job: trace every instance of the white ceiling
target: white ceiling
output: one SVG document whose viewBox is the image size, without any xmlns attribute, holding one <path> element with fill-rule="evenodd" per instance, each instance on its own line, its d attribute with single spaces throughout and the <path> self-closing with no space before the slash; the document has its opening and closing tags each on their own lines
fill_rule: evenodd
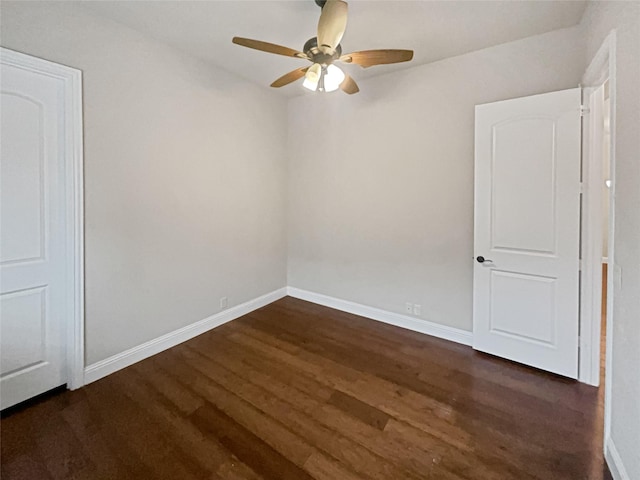
<svg viewBox="0 0 640 480">
<path fill-rule="evenodd" d="M 515 1 L 449 1 L 351 0 L 349 4 L 349 22 L 342 44 L 344 53 L 359 50 L 381 48 L 402 48 L 415 50 L 414 61 L 402 64 L 375 67 L 365 70 L 355 66 L 346 67 L 356 80 L 418 65 L 578 24 L 586 5 L 586 1 Z M 313 0 L 269 0 L 255 1 L 227 0 L 183 1 L 101 1 L 83 2 L 83 6 L 94 13 L 117 21 L 178 49 L 222 67 L 260 85 L 266 86 L 283 74 L 306 63 L 302 60 L 260 52 L 231 44 L 232 36 L 241 36 L 275 43 L 301 50 L 305 41 L 314 36 L 320 10 Z M 292 96 L 302 93 L 302 89 L 291 85 L 280 89 L 283 95 Z"/>
</svg>

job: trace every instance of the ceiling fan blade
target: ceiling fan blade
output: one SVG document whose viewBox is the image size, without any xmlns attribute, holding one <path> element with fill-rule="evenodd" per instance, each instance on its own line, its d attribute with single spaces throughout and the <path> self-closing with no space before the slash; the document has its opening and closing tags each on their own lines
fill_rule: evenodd
<svg viewBox="0 0 640 480">
<path fill-rule="evenodd" d="M 340 88 L 346 93 L 351 95 L 356 93 L 359 92 L 359 88 L 357 84 L 353 79 L 353 78 L 348 75 L 345 74 L 345 78 L 341 84 L 340 83 Z"/>
<path fill-rule="evenodd" d="M 340 43 L 346 29 L 347 21 L 348 6 L 346 2 L 341 0 L 327 0 L 322 9 L 318 25 L 317 40 L 319 49 L 328 54 L 332 54 Z"/>
<path fill-rule="evenodd" d="M 270 43 L 241 37 L 233 37 L 232 42 L 235 44 L 258 50 L 270 53 L 299 58 L 308 59 L 307 55 L 302 52 L 286 47 Z"/>
<path fill-rule="evenodd" d="M 369 50 L 350 53 L 340 57 L 340 61 L 347 63 L 353 63 L 366 68 L 367 67 L 384 64 L 390 64 L 410 61 L 413 57 L 413 50 L 387 49 L 381 49 L 379 50 Z"/>
<path fill-rule="evenodd" d="M 305 68 L 300 68 L 292 71 L 284 75 L 273 82 L 270 86 L 276 88 L 278 88 L 289 84 L 303 77 L 309 68 L 310 67 L 303 67 Z"/>
</svg>

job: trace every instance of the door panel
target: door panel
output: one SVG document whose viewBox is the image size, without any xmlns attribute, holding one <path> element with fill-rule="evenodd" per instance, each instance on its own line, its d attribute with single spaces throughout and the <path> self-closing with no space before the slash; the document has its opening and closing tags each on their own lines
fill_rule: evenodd
<svg viewBox="0 0 640 480">
<path fill-rule="evenodd" d="M 0 102 L 1 114 L 0 181 L 0 326 L 1 341 L 0 368 L 0 402 L 3 409 L 66 382 L 65 327 L 68 321 L 65 298 L 68 287 L 65 275 L 66 255 L 66 237 L 64 166 L 64 100 L 62 80 L 3 62 L 1 68 L 1 85 Z"/>
<path fill-rule="evenodd" d="M 489 353 L 577 379 L 578 337 L 580 151 L 580 89 L 574 89 L 476 106 L 475 175 L 475 255 L 485 257 L 485 262 L 474 261 L 474 348 Z"/>
<path fill-rule="evenodd" d="M 2 294 L 2 313 L 3 317 L 0 323 L 2 339 L 1 374 L 6 377 L 8 375 L 36 365 L 41 365 L 46 362 L 46 287 L 38 287 L 30 289 Z M 24 340 L 20 342 L 15 342 L 19 338 Z"/>
<path fill-rule="evenodd" d="M 2 98 L 2 155 L 8 159 L 2 164 L 2 186 L 3 198 L 12 199 L 1 204 L 0 237 L 1 244 L 0 259 L 1 264 L 38 259 L 44 255 L 44 201 L 45 187 L 43 183 L 44 159 L 41 142 L 43 118 L 42 105 L 30 99 L 3 91 Z"/>
<path fill-rule="evenodd" d="M 508 336 L 528 342 L 534 342 L 550 345 L 555 345 L 555 305 L 556 279 L 547 277 L 492 270 L 490 290 L 491 294 L 491 317 L 490 332 Z M 522 315 L 522 311 L 529 312 L 528 317 L 538 319 L 534 322 L 528 321 L 528 318 Z"/>
<path fill-rule="evenodd" d="M 493 172 L 492 213 L 492 249 L 502 249 L 527 252 L 551 253 L 555 250 L 554 183 L 555 160 L 554 155 L 554 118 L 529 118 L 525 117 L 506 121 L 493 127 L 492 135 L 494 149 L 491 168 Z M 519 151 L 518 155 L 513 155 L 513 151 Z"/>
</svg>

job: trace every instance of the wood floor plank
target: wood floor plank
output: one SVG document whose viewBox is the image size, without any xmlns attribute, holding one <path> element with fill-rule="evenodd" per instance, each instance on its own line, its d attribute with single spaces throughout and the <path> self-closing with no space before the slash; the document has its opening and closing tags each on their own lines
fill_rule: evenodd
<svg viewBox="0 0 640 480">
<path fill-rule="evenodd" d="M 305 463 L 304 467 L 315 480 L 362 480 L 364 477 L 347 469 L 335 459 L 319 452 L 314 452 Z"/>
<path fill-rule="evenodd" d="M 87 392 L 92 409 L 101 417 L 104 431 L 103 437 L 109 441 L 112 449 L 123 453 L 120 458 L 126 458 L 128 468 L 132 469 L 136 476 L 155 478 L 166 476 L 174 478 L 193 479 L 208 477 L 202 470 L 198 469 L 179 453 L 178 445 L 171 442 L 147 411 L 139 408 L 128 399 L 121 388 L 112 388 L 111 383 L 115 384 L 129 372 L 123 371 L 115 374 L 110 382 L 99 381 Z M 119 412 L 115 416 L 112 412 Z"/>
<path fill-rule="evenodd" d="M 50 473 L 40 461 L 36 460 L 31 455 L 20 455 L 8 461 L 3 461 L 1 478 L 10 478 L 16 480 L 30 480 L 34 479 L 49 480 L 53 479 Z"/>
<path fill-rule="evenodd" d="M 38 448 L 47 470 L 54 479 L 65 479 L 74 477 L 79 472 L 92 468 L 92 462 L 87 456 L 83 446 L 75 435 L 72 430 L 61 417 L 55 416 L 49 420 L 46 430 L 39 435 L 37 440 Z"/>
<path fill-rule="evenodd" d="M 180 413 L 188 415 L 200 407 L 205 403 L 204 399 L 193 394 L 188 390 L 183 388 L 180 383 L 156 367 L 151 360 L 150 362 L 141 362 L 132 366 L 132 370 L 139 373 L 139 375 L 163 397 L 174 406 Z"/>
<path fill-rule="evenodd" d="M 169 398 L 163 396 L 162 391 L 154 390 L 152 382 L 148 382 L 148 377 L 143 377 L 137 370 L 132 369 L 126 381 L 122 380 L 117 384 L 127 397 L 138 404 L 140 408 L 144 408 L 155 421 L 163 435 L 176 435 L 182 440 L 176 447 L 184 456 L 190 458 L 192 462 L 198 464 L 203 471 L 214 472 L 224 468 L 225 464 L 239 464 L 234 459 L 231 452 L 226 449 L 214 438 L 204 436 L 188 419 L 188 415 L 207 402 L 200 398 L 195 409 L 182 412 L 179 405 L 174 404 Z M 192 397 L 196 398 L 190 392 L 184 391 Z M 244 466 L 240 465 L 236 469 L 240 469 Z M 210 476 L 217 479 L 216 475 Z"/>
<path fill-rule="evenodd" d="M 267 443 L 276 451 L 288 458 L 298 465 L 302 465 L 313 451 L 313 447 L 302 437 L 294 433 L 278 421 L 267 415 L 251 402 L 242 397 L 244 385 L 227 372 L 217 369 L 218 374 L 213 381 L 213 369 L 207 370 L 202 366 L 202 362 L 189 356 L 188 352 L 177 352 L 170 368 L 176 372 L 180 381 L 185 381 L 184 386 L 205 397 L 220 410 Z M 234 381 L 235 389 L 228 390 L 225 386 L 229 386 Z"/>
<path fill-rule="evenodd" d="M 189 416 L 189 420 L 204 433 L 215 436 L 219 441 L 241 461 L 246 464 L 266 479 L 275 480 L 312 480 L 311 476 L 250 431 L 210 403 L 206 403 Z"/>
<path fill-rule="evenodd" d="M 353 349 L 343 343 L 345 339 L 326 339 L 334 333 L 329 333 L 324 338 L 318 337 L 318 343 L 323 345 L 324 349 L 314 351 L 335 361 L 346 357 L 359 369 L 395 382 L 420 393 L 425 393 L 443 403 L 455 404 L 457 412 L 469 412 L 475 417 L 486 415 L 489 422 L 508 424 L 512 416 L 518 416 L 522 425 L 529 433 L 528 441 L 541 445 L 546 445 L 551 441 L 556 441 L 555 446 L 562 449 L 565 444 L 564 438 L 577 428 L 570 421 L 580 423 L 582 415 L 572 415 L 576 412 L 563 410 L 558 406 L 554 409 L 545 404 L 545 413 L 536 421 L 531 421 L 526 410 L 519 406 L 525 403 L 530 406 L 535 399 L 523 403 L 524 398 L 510 398 L 509 389 L 502 389 L 502 395 L 483 395 L 481 382 L 474 382 L 473 396 L 457 396 L 460 385 L 445 378 L 430 373 L 424 382 L 420 371 L 405 363 L 399 362 L 376 353 Z M 293 341 L 304 345 L 303 340 L 311 328 L 320 328 L 315 325 L 309 329 L 294 332 L 300 336 Z M 276 324 L 270 323 L 268 328 L 277 330 L 288 328 L 286 320 Z M 550 428 L 557 435 L 548 436 Z M 557 421 L 558 417 L 563 417 L 562 423 Z"/>
<path fill-rule="evenodd" d="M 447 462 L 447 468 L 450 463 L 456 463 L 452 470 L 464 477 L 475 479 L 479 473 L 486 479 L 501 479 L 512 478 L 520 480 L 528 478 L 527 474 L 520 471 L 509 477 L 504 475 L 504 469 L 493 472 L 484 463 L 492 464 L 492 457 L 474 463 L 467 460 L 474 453 L 470 441 L 459 443 L 452 439 L 451 433 L 444 433 L 430 425 L 436 420 L 432 417 L 425 417 L 425 412 L 415 405 L 413 409 L 407 409 L 406 416 L 401 413 L 397 416 L 411 422 L 411 418 L 420 418 L 420 426 L 424 433 L 429 432 L 435 435 L 410 436 L 406 438 L 420 438 L 414 445 L 407 444 L 404 437 L 373 439 L 365 434 L 347 418 L 342 417 L 338 419 L 323 415 L 323 406 L 311 405 L 305 412 L 331 428 L 343 427 L 349 437 L 359 441 L 381 455 L 391 457 L 396 460 L 404 458 L 407 454 L 412 455 L 417 448 L 423 451 L 414 456 L 422 460 L 428 457 L 434 461 L 441 457 L 433 457 L 434 453 L 443 455 L 453 456 L 452 446 L 458 453 L 454 462 Z M 342 382 L 338 377 L 334 377 L 334 386 L 360 393 L 367 390 L 375 383 L 372 379 L 359 383 L 352 381 Z M 266 356 L 262 356 L 259 363 L 253 363 L 252 377 L 254 381 L 259 378 L 255 372 L 266 365 L 273 373 L 284 369 L 285 363 L 279 366 L 269 365 Z M 286 392 L 298 407 L 303 407 L 309 403 L 309 399 L 302 399 L 284 386 L 279 389 Z M 373 404 L 385 398 L 385 385 L 368 397 Z M 232 358 L 224 356 L 225 348 L 223 342 L 218 342 L 217 356 L 222 355 L 226 365 L 233 366 Z M 272 378 L 262 382 L 278 396 L 278 385 Z M 243 350 L 242 355 L 247 360 L 252 358 L 249 351 Z M 396 392 L 393 386 L 387 385 L 386 392 Z M 330 377 L 329 369 L 325 364 L 325 378 Z M 388 404 L 396 405 L 403 403 L 394 399 Z M 400 448 L 388 448 L 398 443 Z M 451 430 L 452 426 L 447 426 L 444 431 Z M 323 364 L 321 360 L 316 359 L 317 364 Z M 384 399 L 381 408 L 385 408 Z M 427 468 L 434 468 L 429 463 Z M 445 474 L 441 473 L 443 479 Z"/>
<path fill-rule="evenodd" d="M 2 479 L 152 479 L 267 480 L 271 479 L 362 480 L 612 480 L 602 459 L 602 391 L 560 377 L 473 351 L 467 347 L 287 297 L 76 391 L 58 393 L 3 414 L 0 431 L 0 464 Z"/>
<path fill-rule="evenodd" d="M 469 430 L 475 432 L 476 423 L 483 425 L 484 440 L 494 441 L 503 448 L 508 449 L 511 455 L 518 455 L 524 459 L 547 458 L 547 462 L 538 462 L 539 478 L 547 478 L 551 475 L 555 475 L 564 458 L 572 451 L 557 452 L 530 440 L 535 433 L 546 431 L 536 427 L 535 431 L 528 430 L 526 439 L 508 433 L 512 429 L 510 424 L 506 424 L 507 431 L 501 431 L 499 427 L 505 427 L 505 419 L 502 412 L 484 408 L 480 404 L 472 403 L 462 408 L 459 404 L 450 406 L 456 407 L 456 427 L 464 423 L 465 428 L 456 429 L 449 426 L 438 424 L 434 427 L 433 423 L 439 421 L 430 416 L 425 418 L 423 409 L 419 403 L 409 408 L 404 408 L 403 412 L 388 412 L 416 427 L 440 437 L 440 439 L 461 449 L 472 449 Z M 329 372 L 342 370 L 339 364 L 333 361 L 334 354 L 328 350 L 318 353 L 311 353 L 300 350 L 295 358 L 300 366 L 303 358 L 308 359 L 307 366 L 310 374 L 321 364 L 324 368 L 324 378 L 330 378 Z M 291 356 L 285 352 L 267 345 L 261 345 L 253 331 L 250 329 L 244 332 L 230 335 L 231 339 L 260 350 L 263 355 L 275 355 L 291 362 Z M 388 402 L 379 408 L 403 408 L 411 398 L 430 401 L 428 394 L 434 391 L 426 391 L 426 396 L 421 395 L 425 392 L 420 384 L 412 383 L 409 388 L 405 386 L 404 390 L 396 390 L 407 397 Z M 368 374 L 363 381 L 349 382 L 339 382 L 332 385 L 358 396 L 382 380 L 374 374 Z M 563 442 L 567 435 L 557 435 L 552 432 L 546 443 Z M 383 387 L 371 396 L 379 398 L 394 389 Z M 571 448 L 580 448 L 580 438 L 568 444 Z M 493 462 L 496 452 L 485 452 L 488 461 Z M 277 328 L 281 328 L 284 322 L 279 322 Z M 485 421 L 477 422 L 476 416 Z M 472 420 L 464 421 L 465 416 Z M 255 337 L 250 340 L 247 336 Z"/>
<path fill-rule="evenodd" d="M 459 478 L 452 472 L 443 472 L 438 468 L 434 468 L 431 451 L 422 449 L 424 442 L 419 446 L 410 444 L 402 438 L 386 433 L 352 416 L 332 405 L 316 400 L 313 396 L 314 389 L 307 391 L 282 383 L 277 374 L 270 376 L 261 372 L 262 366 L 254 365 L 248 371 L 241 365 L 240 356 L 244 361 L 250 356 L 248 351 L 235 352 L 235 356 L 222 348 L 218 348 L 215 355 L 203 351 L 213 361 L 219 361 L 246 380 L 268 391 L 289 404 L 291 409 L 299 410 L 303 414 L 300 418 L 307 416 L 320 424 L 322 429 L 330 429 L 334 436 L 343 434 L 354 442 L 383 458 L 392 459 L 391 462 L 403 468 L 411 469 L 419 465 L 422 472 L 433 470 L 438 471 L 439 478 Z M 322 430 L 313 422 L 309 426 L 317 432 Z M 478 469 L 476 465 L 474 476 L 468 478 L 475 478 Z M 280 370 L 272 368 L 272 373 Z M 323 446 L 321 441 L 318 445 Z M 222 346 L 219 342 L 218 347 Z"/>
<path fill-rule="evenodd" d="M 408 405 L 404 402 L 393 401 L 403 396 L 419 398 L 406 389 L 399 390 L 397 385 L 369 374 L 358 375 L 354 369 L 342 366 L 330 359 L 306 352 L 294 357 L 261 341 L 244 334 L 233 334 L 229 338 L 241 345 L 251 348 L 265 357 L 280 361 L 285 364 L 289 364 L 335 389 L 349 394 L 387 413 L 429 433 L 436 435 L 443 441 L 462 449 L 470 449 L 471 437 L 462 429 L 458 428 L 451 421 L 441 421 L 445 415 L 451 416 L 451 410 L 447 406 L 423 396 L 419 397 L 421 405 Z"/>
<path fill-rule="evenodd" d="M 312 392 L 306 392 L 310 395 L 304 398 L 296 393 L 297 388 L 291 388 L 286 384 L 280 384 L 278 378 L 279 372 L 286 368 L 286 364 L 277 365 L 270 363 L 265 356 L 257 357 L 247 350 L 229 349 L 223 341 L 218 341 L 215 354 L 203 352 L 213 360 L 221 362 L 228 368 L 236 368 L 241 376 L 242 366 L 237 366 L 237 358 L 241 357 L 243 362 L 249 362 L 251 367 L 247 381 L 258 382 L 273 393 L 291 402 L 306 413 L 326 426 L 347 432 L 347 436 L 357 441 L 383 456 L 392 457 L 397 461 L 411 455 L 423 459 L 427 457 L 437 459 L 429 456 L 438 453 L 449 458 L 453 456 L 453 451 L 447 441 L 443 442 L 440 438 L 410 435 L 405 437 L 420 440 L 412 445 L 407 443 L 402 436 L 376 439 L 365 433 L 346 417 L 335 413 L 327 415 L 326 408 L 311 400 Z M 487 479 L 493 478 L 502 480 L 506 478 L 522 479 L 527 478 L 536 478 L 514 468 L 512 476 L 504 476 L 504 470 L 493 471 L 486 465 L 492 465 L 494 455 L 477 459 L 475 464 L 467 459 L 475 453 L 470 445 L 463 445 L 453 463 L 458 465 L 452 469 L 457 473 L 475 479 L 480 474 Z M 360 386 L 353 387 L 355 391 L 364 390 L 373 382 L 369 380 Z M 259 371 L 265 371 L 270 377 L 263 378 Z M 343 383 L 343 388 L 352 385 L 351 381 Z M 291 384 L 299 383 L 288 375 Z M 198 342 L 193 342 L 190 346 L 198 348 Z M 415 453 L 416 447 L 423 450 L 419 454 Z M 393 400 L 390 404 L 397 404 L 399 401 Z M 396 443 L 400 448 L 392 448 Z M 394 387 L 388 386 L 393 391 Z"/>
<path fill-rule="evenodd" d="M 222 479 L 227 480 L 263 480 L 264 478 L 258 474 L 245 464 L 236 459 L 237 460 L 225 463 L 216 470 L 217 475 Z"/>
<path fill-rule="evenodd" d="M 371 426 L 383 431 L 390 417 L 390 416 L 382 411 L 340 391 L 335 391 L 328 400 L 328 403 L 340 409 Z"/>
<path fill-rule="evenodd" d="M 490 392 L 499 386 L 492 382 L 485 381 L 481 378 L 470 378 L 460 371 L 455 372 L 455 378 L 452 378 L 451 369 L 442 367 L 436 363 L 429 363 L 430 358 L 418 358 L 405 355 L 392 345 L 388 345 L 377 342 L 366 336 L 366 332 L 361 332 L 362 347 L 356 350 L 352 349 L 350 343 L 354 332 L 341 330 L 340 325 L 324 325 L 317 323 L 302 331 L 294 327 L 294 332 L 299 335 L 295 342 L 302 345 L 308 344 L 304 335 L 312 335 L 315 340 L 313 346 L 317 347 L 322 341 L 329 342 L 330 348 L 339 349 L 340 356 L 351 353 L 363 364 L 377 369 L 376 373 L 391 371 L 386 366 L 396 371 L 390 374 L 395 378 L 399 375 L 408 375 L 412 386 L 418 385 L 415 376 L 426 386 L 440 388 L 444 393 L 443 398 L 447 398 L 465 385 L 466 381 L 474 380 L 474 396 L 471 400 L 475 403 L 481 403 L 504 410 L 511 409 L 509 413 L 520 414 L 527 413 L 523 405 L 525 399 L 527 405 L 536 400 L 503 384 L 501 396 L 489 395 L 480 396 L 485 392 Z M 564 409 L 556 403 L 551 402 L 546 399 L 539 399 L 538 409 L 546 408 L 545 422 L 550 425 L 555 425 L 555 417 L 562 416 L 580 422 L 582 418 L 580 412 L 576 412 L 573 407 Z M 271 321 L 268 326 L 275 329 L 286 329 L 289 324 L 286 319 L 275 324 Z M 252 314 L 250 318 L 258 318 L 260 314 Z"/>
<path fill-rule="evenodd" d="M 329 428 L 310 416 L 308 411 L 304 411 L 304 400 L 299 396 L 290 404 L 270 394 L 268 390 L 245 381 L 229 372 L 224 372 L 219 369 L 228 368 L 202 357 L 195 357 L 185 352 L 189 357 L 190 364 L 195 368 L 207 373 L 217 371 L 215 377 L 225 382 L 225 386 L 267 414 L 280 419 L 290 430 L 303 433 L 305 438 L 313 439 L 313 443 L 327 453 L 345 459 L 356 458 L 360 461 L 351 464 L 373 478 L 418 478 L 411 472 L 396 467 L 395 462 L 384 462 L 372 451 L 343 435 L 337 430 Z M 290 389 L 289 395 L 295 395 L 294 391 Z M 366 463 L 361 459 L 367 459 Z"/>
<path fill-rule="evenodd" d="M 399 352 L 410 351 L 417 352 L 416 359 L 431 365 L 444 367 L 447 372 L 472 373 L 474 380 L 480 378 L 487 379 L 505 388 L 516 383 L 518 391 L 529 386 L 528 393 L 532 395 L 538 392 L 540 398 L 550 399 L 555 403 L 565 398 L 568 406 L 574 405 L 583 397 L 585 392 L 592 390 L 586 385 L 569 391 L 564 387 L 570 380 L 548 374 L 512 363 L 513 368 L 503 369 L 504 361 L 488 355 L 476 352 L 461 345 L 433 338 L 426 342 L 414 333 L 383 324 L 379 324 L 374 328 L 369 328 L 370 320 L 340 312 L 328 318 L 322 318 L 322 310 L 318 310 L 317 306 L 293 298 L 285 307 L 279 306 L 281 314 L 279 325 L 288 318 L 295 318 L 294 312 L 311 320 L 307 331 L 316 328 L 326 328 L 329 335 L 347 338 L 358 338 L 358 349 L 380 353 L 380 344 L 390 347 L 394 361 L 400 359 Z M 249 318 L 262 318 L 265 312 L 257 311 L 251 314 Z M 552 378 L 554 382 L 546 382 L 547 378 Z M 337 321 L 343 317 L 345 321 Z M 393 334 L 387 335 L 390 330 Z"/>
</svg>

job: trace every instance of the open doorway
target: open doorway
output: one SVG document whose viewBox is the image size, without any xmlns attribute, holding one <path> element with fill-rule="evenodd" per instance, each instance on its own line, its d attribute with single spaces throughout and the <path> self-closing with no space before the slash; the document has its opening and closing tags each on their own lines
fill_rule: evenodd
<svg viewBox="0 0 640 480">
<path fill-rule="evenodd" d="M 603 95 L 602 162 L 602 176 L 603 180 L 601 189 L 602 193 L 602 221 L 601 225 L 602 235 L 602 261 L 601 302 L 601 328 L 600 351 L 600 385 L 604 385 L 605 378 L 606 354 L 607 293 L 607 284 L 609 270 L 608 266 L 609 258 L 609 212 L 611 203 L 610 199 L 611 187 L 611 161 L 610 157 L 611 145 L 611 105 L 609 91 L 609 79 L 603 84 Z"/>
<path fill-rule="evenodd" d="M 615 273 L 614 252 L 613 206 L 615 202 L 615 152 L 613 139 L 615 135 L 615 87 L 609 75 L 600 75 L 589 87 L 583 88 L 582 220 L 581 257 L 580 373 L 579 380 L 599 388 L 597 392 L 598 406 L 596 417 L 602 436 L 598 435 L 598 442 L 602 441 L 605 451 L 609 435 L 611 360 L 612 302 L 609 295 L 612 291 L 612 277 Z M 608 68 L 600 70 L 609 73 Z"/>
<path fill-rule="evenodd" d="M 598 404 L 596 418 L 600 429 L 597 441 L 606 445 L 608 434 L 607 410 L 609 406 L 608 386 L 611 373 L 607 359 L 610 355 L 607 339 L 612 326 L 608 325 L 610 300 L 607 293 L 611 292 L 609 262 L 613 258 L 612 239 L 613 216 L 611 209 L 614 199 L 610 196 L 614 186 L 612 165 L 615 161 L 612 151 L 612 102 L 609 76 L 605 76 L 590 87 L 583 88 L 583 121 L 582 194 L 581 285 L 580 346 L 580 381 L 599 387 L 597 393 Z"/>
<path fill-rule="evenodd" d="M 600 326 L 600 336 L 599 349 L 600 353 L 599 372 L 599 389 L 598 400 L 600 412 L 604 413 L 605 394 L 606 358 L 607 318 L 609 263 L 610 235 L 611 179 L 611 103 L 609 91 L 609 79 L 602 86 L 602 95 L 597 95 L 595 101 L 602 101 L 602 118 L 595 118 L 594 120 L 603 122 L 601 128 L 592 130 L 601 133 L 602 138 L 601 153 L 601 165 L 602 169 L 601 182 L 601 214 L 602 220 L 600 225 L 602 242 L 602 259 L 601 268 L 602 276 L 600 284 L 601 291 Z"/>
<path fill-rule="evenodd" d="M 582 211 L 581 280 L 581 329 L 580 380 L 594 386 L 599 386 L 604 379 L 604 370 L 606 328 L 609 282 L 612 236 L 611 193 L 613 187 L 611 171 L 612 160 L 611 151 L 611 100 L 609 79 L 605 78 L 595 86 L 583 90 L 583 107 L 586 114 L 583 118 L 583 136 L 584 142 L 582 182 L 583 186 Z"/>
<path fill-rule="evenodd" d="M 616 32 L 612 31 L 606 38 L 591 61 L 583 77 L 583 141 L 581 271 L 580 362 L 579 381 L 599 387 L 600 412 L 603 416 L 603 449 L 609 463 L 611 454 L 609 450 L 611 418 L 612 338 L 614 320 L 613 313 L 613 286 L 619 287 L 620 270 L 615 261 L 615 239 L 616 141 Z"/>
</svg>

